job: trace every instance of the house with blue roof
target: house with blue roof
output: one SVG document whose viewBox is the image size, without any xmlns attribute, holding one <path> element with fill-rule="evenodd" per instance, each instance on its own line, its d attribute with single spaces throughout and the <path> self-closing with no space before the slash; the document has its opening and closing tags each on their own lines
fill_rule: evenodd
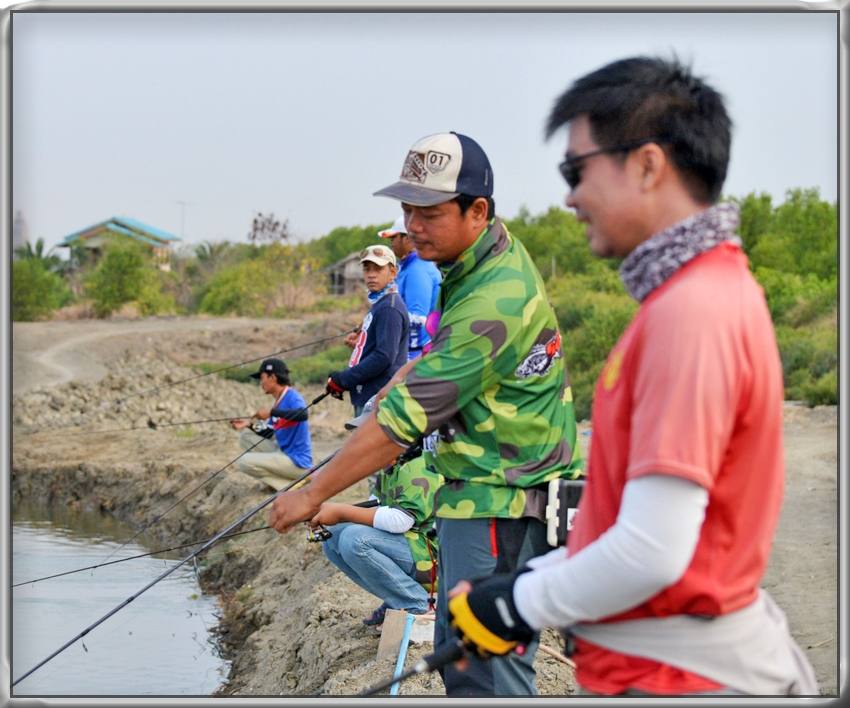
<svg viewBox="0 0 850 708">
<path fill-rule="evenodd" d="M 154 258 L 159 268 L 166 271 L 170 270 L 171 248 L 173 243 L 182 240 L 177 236 L 134 219 L 126 217 L 113 217 L 105 221 L 93 225 L 64 237 L 58 246 L 63 247 L 79 246 L 92 250 L 97 257 L 110 241 L 119 238 L 128 238 L 152 249 Z"/>
</svg>

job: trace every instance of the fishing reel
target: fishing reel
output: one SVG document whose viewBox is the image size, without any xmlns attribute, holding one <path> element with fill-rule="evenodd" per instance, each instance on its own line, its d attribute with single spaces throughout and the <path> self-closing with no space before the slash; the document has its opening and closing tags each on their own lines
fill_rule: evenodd
<svg viewBox="0 0 850 708">
<path fill-rule="evenodd" d="M 333 534 L 328 529 L 321 525 L 319 525 L 314 529 L 308 527 L 307 541 L 312 542 L 324 542 L 331 538 Z"/>
</svg>

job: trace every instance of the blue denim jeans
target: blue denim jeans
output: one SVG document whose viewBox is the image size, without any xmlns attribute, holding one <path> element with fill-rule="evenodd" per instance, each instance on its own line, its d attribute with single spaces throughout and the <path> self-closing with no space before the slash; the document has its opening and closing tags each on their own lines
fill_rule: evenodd
<svg viewBox="0 0 850 708">
<path fill-rule="evenodd" d="M 414 578 L 414 562 L 408 543 L 403 534 L 392 533 L 361 524 L 344 522 L 327 528 L 333 534 L 323 545 L 325 554 L 332 563 L 363 589 L 380 598 L 390 609 L 402 609 L 420 615 L 428 610 L 428 593 Z"/>
</svg>

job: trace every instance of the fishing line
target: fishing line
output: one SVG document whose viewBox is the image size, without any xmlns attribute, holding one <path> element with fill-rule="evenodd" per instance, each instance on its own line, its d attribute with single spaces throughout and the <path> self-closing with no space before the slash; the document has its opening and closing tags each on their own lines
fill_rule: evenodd
<svg viewBox="0 0 850 708">
<path fill-rule="evenodd" d="M 206 542 L 211 539 L 202 539 L 202 540 L 190 542 L 114 560 L 74 569 L 13 584 L 9 587 L 15 588 L 86 571 L 141 558 L 147 557 L 195 546 Z M 222 540 L 266 530 L 271 530 L 271 526 L 266 525 L 257 528 L 240 531 L 225 535 Z M 364 508 L 378 506 L 377 500 L 368 500 L 353 505 Z"/>
<path fill-rule="evenodd" d="M 176 501 L 163 512 L 156 517 L 150 522 L 137 531 L 133 536 L 124 542 L 106 557 L 107 560 L 158 522 L 166 515 L 185 500 L 197 492 L 218 475 L 237 461 L 243 456 L 251 451 L 267 439 L 261 437 L 259 440 L 243 451 L 236 457 L 225 465 L 211 474 L 207 478 Z M 311 401 L 311 403 L 298 410 L 297 413 L 302 413 L 325 398 L 329 392 L 324 392 Z"/>
<path fill-rule="evenodd" d="M 210 539 L 202 539 L 204 540 L 191 542 L 171 547 L 131 556 L 62 572 L 10 585 L 14 588 L 68 575 L 95 569 L 106 566 L 177 550 L 195 546 L 206 542 Z M 230 538 L 273 528 L 267 525 L 266 526 L 235 532 L 221 538 Z"/>
<path fill-rule="evenodd" d="M 266 355 L 225 366 L 207 372 L 138 392 L 129 394 L 110 403 L 103 401 L 98 410 L 104 412 L 112 406 L 119 406 L 130 399 L 163 390 L 208 376 L 217 373 L 275 356 L 329 341 L 351 333 L 357 331 L 356 327 L 331 336 L 319 339 Z M 95 431 L 83 431 L 83 434 L 119 432 L 124 432 L 141 429 L 146 429 L 142 426 Z M 83 427 L 78 425 L 49 425 L 51 431 L 72 429 Z M 152 421 L 149 417 L 147 424 L 148 428 L 165 427 L 157 424 L 151 425 Z M 39 430 L 21 433 L 25 435 L 34 435 L 44 431 Z M 234 418 L 245 418 L 238 416 Z"/>
<path fill-rule="evenodd" d="M 104 434 L 142 430 L 158 430 L 159 428 L 216 422 L 228 422 L 232 420 L 242 420 L 251 419 L 253 416 L 235 415 L 228 417 L 188 421 L 184 421 L 168 423 L 158 423 L 149 416 L 146 425 L 120 428 L 93 430 L 82 430 L 75 434 L 79 435 Z M 70 426 L 73 427 L 82 427 L 80 426 Z"/>
<path fill-rule="evenodd" d="M 149 389 L 134 393 L 118 399 L 114 401 L 114 405 L 119 405 L 133 398 L 145 395 L 176 386 L 227 370 L 269 358 L 333 340 L 357 331 L 357 327 L 355 327 L 337 334 L 254 358 L 214 369 L 210 371 Z"/>
<path fill-rule="evenodd" d="M 134 594 L 129 597 L 89 626 L 11 683 L 13 687 L 81 639 L 98 626 L 129 604 L 149 589 L 206 550 L 260 511 L 272 503 L 281 494 L 287 491 L 329 462 L 338 452 L 334 452 L 283 489 L 275 493 L 261 503 L 245 513 L 235 521 L 207 541 L 198 549 L 165 571 Z"/>
</svg>

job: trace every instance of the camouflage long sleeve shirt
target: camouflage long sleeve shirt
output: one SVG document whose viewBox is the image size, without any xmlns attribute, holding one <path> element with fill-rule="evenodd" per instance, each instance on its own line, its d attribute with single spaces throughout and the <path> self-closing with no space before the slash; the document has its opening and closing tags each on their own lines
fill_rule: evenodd
<svg viewBox="0 0 850 708">
<path fill-rule="evenodd" d="M 434 525 L 434 506 L 436 493 L 443 481 L 441 476 L 429 468 L 424 457 L 420 456 L 408 462 L 395 465 L 379 475 L 375 493 L 381 505 L 402 509 L 413 517 L 414 521 L 413 527 L 404 534 L 409 546 L 415 567 L 415 579 L 428 591 L 436 591 L 436 561 L 438 554 L 438 542 L 436 538 L 429 538 L 428 534 Z"/>
<path fill-rule="evenodd" d="M 498 219 L 493 219 L 473 245 L 445 270 L 439 298 L 440 322 L 430 352 L 419 360 L 402 383 L 393 388 L 380 404 L 376 420 L 388 436 L 404 446 L 436 429 L 440 432 L 432 465 L 446 479 L 437 496 L 437 516 L 447 518 L 518 518 L 523 516 L 544 517 L 547 481 L 560 477 L 573 478 L 583 473 L 572 400 L 554 311 L 546 299 L 543 282 L 525 247 L 513 238 Z"/>
</svg>

